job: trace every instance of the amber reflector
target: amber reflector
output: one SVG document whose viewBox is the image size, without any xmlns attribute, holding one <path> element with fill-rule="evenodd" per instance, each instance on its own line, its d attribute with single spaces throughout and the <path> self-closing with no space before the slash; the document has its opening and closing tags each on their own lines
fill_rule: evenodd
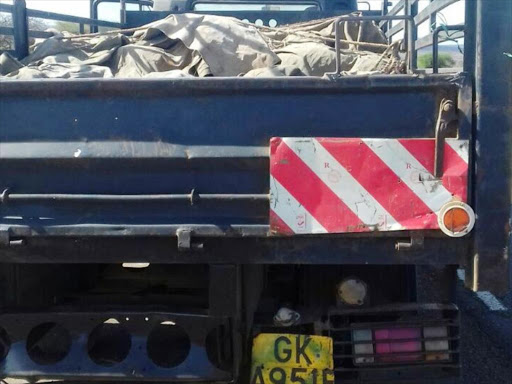
<svg viewBox="0 0 512 384">
<path fill-rule="evenodd" d="M 455 207 L 450 209 L 444 214 L 443 221 L 444 224 L 447 229 L 452 232 L 455 233 L 463 231 L 467 228 L 470 223 L 470 217 L 467 211 L 461 208 Z"/>
</svg>

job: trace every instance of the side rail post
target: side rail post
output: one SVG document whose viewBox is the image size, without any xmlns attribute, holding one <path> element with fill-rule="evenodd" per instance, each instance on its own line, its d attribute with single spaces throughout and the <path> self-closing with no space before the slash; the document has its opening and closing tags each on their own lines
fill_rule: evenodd
<svg viewBox="0 0 512 384">
<path fill-rule="evenodd" d="M 415 47 L 415 43 L 417 39 L 417 27 L 415 23 L 415 18 L 418 13 L 418 1 L 407 1 L 405 5 L 406 6 L 406 10 L 405 14 L 412 17 L 412 22 L 408 25 L 406 37 L 407 45 L 409 49 L 408 53 L 408 57 L 410 62 L 410 69 L 416 69 L 417 61 L 417 51 Z"/>
<path fill-rule="evenodd" d="M 29 52 L 28 25 L 28 21 L 26 4 L 25 0 L 15 0 L 14 2 L 12 15 L 13 25 L 13 37 L 15 48 L 15 54 L 18 59 L 20 59 L 27 56 Z"/>
<path fill-rule="evenodd" d="M 473 278 L 473 290 L 490 291 L 496 294 L 506 294 L 510 287 L 509 282 L 510 234 L 511 184 L 512 170 L 511 161 L 512 157 L 510 128 L 512 127 L 512 60 L 507 54 L 512 52 L 512 1 L 501 1 L 476 0 L 476 40 L 475 81 L 476 87 L 475 102 L 476 128 L 474 132 L 476 140 L 475 188 L 474 202 L 477 219 L 474 235 Z"/>
</svg>

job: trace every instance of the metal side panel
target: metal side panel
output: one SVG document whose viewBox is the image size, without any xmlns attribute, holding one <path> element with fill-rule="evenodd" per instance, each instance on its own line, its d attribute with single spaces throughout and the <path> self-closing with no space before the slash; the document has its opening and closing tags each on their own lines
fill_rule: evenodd
<svg viewBox="0 0 512 384">
<path fill-rule="evenodd" d="M 0 316 L 0 373 L 1 377 L 69 379 L 103 379 L 189 381 L 229 381 L 233 379 L 231 360 L 226 361 L 217 351 L 225 348 L 219 344 L 219 335 L 224 335 L 229 341 L 231 329 L 227 319 L 199 315 L 158 312 L 66 312 L 64 308 L 62 313 L 5 313 Z"/>
<path fill-rule="evenodd" d="M 0 81 L 0 108 L 3 112 L 0 134 L 0 213 L 1 241 L 10 246 L 24 241 L 38 248 L 34 239 L 92 238 L 159 237 L 176 249 L 175 237 L 182 233 L 180 244 L 185 248 L 212 237 L 266 238 L 269 233 L 269 142 L 272 137 L 297 137 L 434 138 L 439 104 L 444 98 L 457 102 L 460 112 L 466 111 L 466 104 L 457 100 L 459 94 L 467 88 L 466 75 L 436 75 L 356 76 L 332 80 L 313 78 L 257 79 L 227 78 L 154 80 L 102 80 Z M 443 241 L 457 244 L 449 239 L 440 239 L 425 245 L 425 252 L 420 258 L 425 261 Z M 8 260 L 15 253 L 23 260 L 31 253 L 22 247 L 2 251 Z M 469 140 L 471 125 L 461 122 L 458 139 Z M 260 245 L 270 249 L 283 249 L 286 239 Z M 269 253 L 244 259 L 278 261 Z M 305 258 L 299 251 L 289 249 L 290 260 Z M 175 263 L 180 257 L 162 255 L 157 259 Z M 367 255 L 363 249 L 372 246 L 361 243 L 361 247 L 350 251 Z M 241 253 L 230 250 L 237 262 L 245 258 Z M 343 247 L 356 241 L 334 239 Z M 33 259 L 45 260 L 40 247 Z M 98 259 L 94 254 L 82 255 L 83 260 Z M 395 253 L 393 240 L 384 240 L 393 245 L 389 253 Z M 121 254 L 116 252 L 108 257 L 121 258 Z M 207 258 L 204 251 L 196 260 Z M 325 239 L 313 241 L 316 247 Z M 408 239 L 407 232 L 398 236 Z M 327 253 L 323 260 L 332 259 Z"/>
</svg>

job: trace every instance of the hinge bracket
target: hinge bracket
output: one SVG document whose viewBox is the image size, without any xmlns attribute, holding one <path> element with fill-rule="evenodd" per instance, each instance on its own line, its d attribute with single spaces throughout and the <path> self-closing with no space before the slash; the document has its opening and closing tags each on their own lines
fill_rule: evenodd
<svg viewBox="0 0 512 384">
<path fill-rule="evenodd" d="M 203 249 L 203 243 L 192 243 L 192 230 L 185 228 L 180 228 L 176 231 L 177 239 L 177 243 L 178 251 L 182 251 L 199 250 Z"/>
</svg>

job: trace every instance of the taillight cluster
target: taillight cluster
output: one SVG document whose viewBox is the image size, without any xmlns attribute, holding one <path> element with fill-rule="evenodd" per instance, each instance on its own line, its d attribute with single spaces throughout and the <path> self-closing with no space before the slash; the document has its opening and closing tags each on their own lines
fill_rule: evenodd
<svg viewBox="0 0 512 384">
<path fill-rule="evenodd" d="M 437 326 L 433 327 L 420 327 L 376 329 L 358 329 L 352 331 L 352 339 L 354 350 L 354 364 L 361 365 L 380 363 L 390 363 L 388 364 L 415 362 L 427 362 L 446 361 L 450 360 L 448 327 L 444 326 Z"/>
</svg>

